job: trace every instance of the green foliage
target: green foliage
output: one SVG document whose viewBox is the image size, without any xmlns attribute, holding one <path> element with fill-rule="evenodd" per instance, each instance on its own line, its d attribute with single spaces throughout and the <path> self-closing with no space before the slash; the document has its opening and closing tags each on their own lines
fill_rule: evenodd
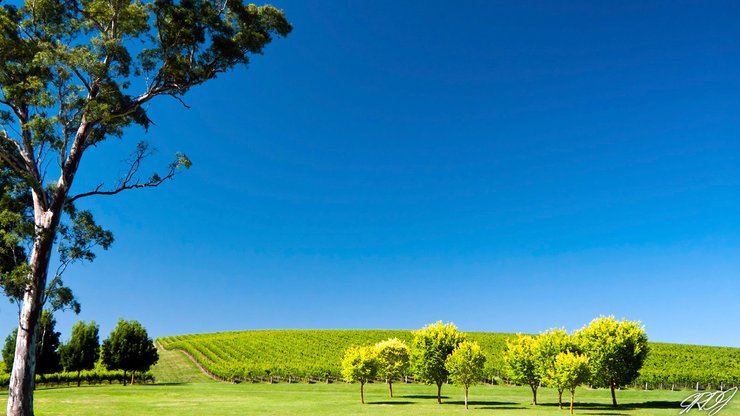
<svg viewBox="0 0 740 416">
<path fill-rule="evenodd" d="M 448 380 L 449 373 L 445 365 L 446 359 L 465 338 L 464 334 L 460 333 L 455 325 L 451 323 L 444 324 L 439 321 L 414 332 L 411 347 L 411 363 L 414 373 L 419 380 L 431 384 L 436 384 L 438 388 L 437 400 L 441 404 L 441 385 Z"/>
<path fill-rule="evenodd" d="M 383 340 L 396 337 L 410 345 L 413 332 L 405 330 L 253 330 L 202 334 L 182 335 L 160 338 L 159 342 L 167 349 L 180 349 L 188 352 L 210 373 L 222 379 L 247 381 L 270 374 L 274 376 L 299 378 L 314 377 L 341 377 L 341 362 L 344 351 L 352 345 L 371 345 Z M 698 382 L 716 385 L 723 381 L 727 384 L 740 382 L 740 348 L 697 346 L 674 344 L 650 343 L 650 351 L 638 381 L 653 383 L 668 383 L 663 387 L 670 389 L 673 382 L 688 386 Z M 507 378 L 503 359 L 507 341 L 517 338 L 514 334 L 470 332 L 465 334 L 468 339 L 479 343 L 486 357 L 484 372 L 486 378 L 496 377 Z"/>
<path fill-rule="evenodd" d="M 547 371 L 546 378 L 550 383 L 554 387 L 560 392 L 567 390 L 571 393 L 570 408 L 570 413 L 573 414 L 573 408 L 575 391 L 578 386 L 588 381 L 590 377 L 589 360 L 587 356 L 570 352 L 560 352 L 555 358 L 553 367 Z M 562 408 L 562 400 L 560 405 Z"/>
<path fill-rule="evenodd" d="M 36 362 L 37 374 L 42 375 L 61 371 L 60 358 L 58 350 L 60 341 L 60 333 L 55 330 L 56 321 L 50 310 L 44 310 L 41 317 L 38 330 L 38 341 L 36 353 Z M 15 349 L 18 329 L 14 329 L 12 333 L 6 338 L 2 353 L 3 362 L 6 372 L 10 373 L 12 367 L 15 354 Z"/>
<path fill-rule="evenodd" d="M 99 326 L 93 321 L 86 325 L 83 321 L 78 321 L 72 329 L 72 335 L 69 341 L 60 347 L 60 353 L 62 365 L 67 372 L 80 372 L 84 370 L 92 370 L 98 361 L 100 355 L 99 332 Z"/>
<path fill-rule="evenodd" d="M 478 383 L 482 377 L 483 370 L 485 362 L 485 357 L 478 342 L 464 341 L 460 343 L 446 359 L 445 366 L 450 375 L 450 379 L 455 383 L 463 386 L 465 391 L 465 408 L 468 409 L 468 391 L 470 386 Z"/>
<path fill-rule="evenodd" d="M 353 346 L 346 351 L 342 362 L 342 375 L 347 382 L 359 382 L 361 387 L 361 402 L 364 403 L 364 384 L 372 380 L 376 377 L 378 370 L 378 362 L 376 348 L 368 346 Z"/>
<path fill-rule="evenodd" d="M 541 381 L 541 375 L 540 370 L 542 364 L 539 341 L 536 337 L 529 335 L 517 334 L 516 339 L 507 342 L 507 348 L 504 354 L 504 359 L 507 366 L 507 373 L 510 379 L 515 382 L 529 385 L 533 394 L 533 404 L 537 405 L 536 393 Z"/>
<path fill-rule="evenodd" d="M 347 382 L 358 382 L 363 384 L 373 380 L 376 376 L 378 372 L 378 361 L 376 351 L 373 347 L 367 346 L 353 346 L 346 351 L 342 362 L 342 375 Z"/>
<path fill-rule="evenodd" d="M 409 348 L 406 343 L 397 338 L 389 338 L 389 339 L 376 343 L 374 347 L 377 355 L 379 370 L 379 375 L 387 380 L 389 387 L 389 396 L 393 397 L 392 383 L 394 379 L 406 373 L 409 366 Z"/>
<path fill-rule="evenodd" d="M 637 378 L 648 354 L 649 349 L 647 336 L 639 322 L 618 321 L 611 316 L 597 318 L 576 333 L 578 343 L 589 358 L 592 373 L 592 385 L 599 387 L 610 387 L 613 393 L 616 388 L 630 383 Z M 616 399 L 614 395 L 614 403 L 616 406 Z"/>
<path fill-rule="evenodd" d="M 17 327 L 6 337 L 2 351 L 3 366 L 6 373 L 10 373 L 12 369 L 15 352 L 15 347 L 17 336 Z"/>
<path fill-rule="evenodd" d="M 107 339 L 103 342 L 102 351 L 102 361 L 108 370 L 116 370 L 131 371 L 133 380 L 133 373 L 148 371 L 158 360 L 158 355 L 155 346 L 145 330 L 138 321 L 131 321 L 119 320 L 117 326 Z"/>
<path fill-rule="evenodd" d="M 38 339 L 36 355 L 36 373 L 42 375 L 57 372 L 61 370 L 60 360 L 60 356 L 58 351 L 60 343 L 60 338 L 61 334 L 55 330 L 56 321 L 53 316 L 51 310 L 44 310 L 41 316 L 38 331 Z"/>
<path fill-rule="evenodd" d="M 379 364 L 379 375 L 389 380 L 392 380 L 406 373 L 409 366 L 409 348 L 406 343 L 397 338 L 389 338 L 389 339 L 376 343 L 375 347 Z"/>
</svg>

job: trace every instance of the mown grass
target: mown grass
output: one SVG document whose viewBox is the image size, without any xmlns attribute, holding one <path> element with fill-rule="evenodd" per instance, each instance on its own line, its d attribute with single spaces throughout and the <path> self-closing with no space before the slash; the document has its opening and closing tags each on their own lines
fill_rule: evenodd
<svg viewBox="0 0 740 416">
<path fill-rule="evenodd" d="M 359 386 L 355 384 L 236 384 L 211 382 L 206 383 L 171 385 L 97 386 L 70 388 L 39 389 L 36 393 L 35 409 L 37 415 L 204 415 L 422 415 L 453 414 L 528 415 L 567 415 L 567 409 L 559 410 L 556 404 L 556 393 L 550 389 L 541 389 L 539 396 L 541 404 L 535 407 L 530 405 L 531 395 L 528 388 L 507 386 L 477 386 L 472 389 L 470 410 L 466 412 L 462 405 L 462 388 L 454 386 L 443 386 L 444 404 L 438 405 L 434 397 L 435 387 L 416 384 L 398 384 L 394 389 L 396 397 L 388 399 L 386 385 L 379 383 L 366 386 L 366 405 L 359 404 Z M 680 403 L 691 391 L 654 391 L 624 390 L 617 392 L 621 405 L 615 409 L 611 406 L 609 391 L 581 388 L 576 393 L 576 414 L 637 416 L 646 415 L 677 415 L 681 410 Z M 740 415 L 740 397 L 736 397 L 719 415 Z M 690 414 L 707 414 L 693 410 Z"/>
</svg>

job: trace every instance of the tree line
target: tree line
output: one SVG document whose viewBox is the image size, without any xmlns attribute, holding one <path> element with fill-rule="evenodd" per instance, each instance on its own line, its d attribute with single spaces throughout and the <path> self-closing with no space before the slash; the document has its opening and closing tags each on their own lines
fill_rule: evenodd
<svg viewBox="0 0 740 416">
<path fill-rule="evenodd" d="M 73 326 L 70 339 L 65 343 L 60 343 L 61 333 L 55 330 L 56 322 L 50 310 L 43 310 L 38 329 L 39 344 L 36 353 L 36 374 L 41 382 L 70 380 L 68 375 L 61 376 L 57 373 L 76 373 L 77 387 L 81 384 L 83 371 L 89 372 L 99 367 L 109 372 L 105 377 L 110 381 L 114 379 L 119 380 L 125 385 L 130 374 L 130 383 L 134 385 L 137 372 L 141 378 L 148 379 L 152 377 L 143 375 L 158 361 L 158 354 L 152 340 L 143 326 L 137 320 L 127 321 L 122 319 L 118 321 L 117 326 L 101 344 L 99 340 L 99 325 L 92 321 L 88 322 L 80 321 Z M 2 350 L 3 368 L 8 374 L 12 369 L 17 339 L 17 328 L 6 339 Z M 100 374 L 88 374 L 84 377 L 88 381 L 101 379 Z M 122 378 L 115 371 L 123 371 Z"/>
<path fill-rule="evenodd" d="M 505 375 L 517 384 L 528 385 L 532 391 L 532 404 L 537 406 L 537 390 L 543 385 L 557 389 L 560 409 L 563 405 L 562 396 L 565 391 L 570 392 L 570 412 L 573 413 L 576 388 L 581 385 L 610 388 L 613 404 L 617 405 L 615 390 L 632 382 L 637 378 L 649 351 L 647 335 L 639 323 L 625 320 L 617 321 L 613 316 L 596 318 L 582 328 L 570 334 L 561 329 L 552 329 L 535 336 L 518 334 L 515 339 L 508 340 L 503 355 Z M 364 404 L 364 385 L 380 377 L 388 383 L 390 398 L 393 394 L 392 381 L 410 371 L 419 380 L 437 386 L 437 401 L 442 404 L 441 387 L 450 381 L 464 387 L 464 408 L 468 408 L 469 387 L 480 382 L 483 378 L 486 356 L 477 342 L 471 341 L 451 323 L 444 324 L 440 321 L 414 332 L 410 346 L 395 337 L 370 346 L 352 346 L 346 350 L 342 362 L 342 375 L 347 382 L 359 382 L 361 400 Z"/>
</svg>

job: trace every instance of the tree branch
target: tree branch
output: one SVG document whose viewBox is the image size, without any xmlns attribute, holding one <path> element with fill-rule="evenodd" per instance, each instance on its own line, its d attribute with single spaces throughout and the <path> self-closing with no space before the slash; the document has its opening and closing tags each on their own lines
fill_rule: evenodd
<svg viewBox="0 0 740 416">
<path fill-rule="evenodd" d="M 68 198 L 66 203 L 71 203 L 78 199 L 94 195 L 115 195 L 127 190 L 157 187 L 166 181 L 172 179 L 175 175 L 180 167 L 188 168 L 191 162 L 183 155 L 178 155 L 178 159 L 169 165 L 167 174 L 163 176 L 155 174 L 145 181 L 135 178 L 138 172 L 142 161 L 152 153 L 149 148 L 145 143 L 139 143 L 131 161 L 128 171 L 121 179 L 116 187 L 110 190 L 102 190 L 104 183 L 99 184 L 94 190 L 78 194 Z"/>
</svg>

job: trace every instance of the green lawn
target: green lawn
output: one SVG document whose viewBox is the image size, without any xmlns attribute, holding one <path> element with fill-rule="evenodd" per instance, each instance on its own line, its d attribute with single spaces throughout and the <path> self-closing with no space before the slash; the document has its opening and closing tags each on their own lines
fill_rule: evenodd
<svg viewBox="0 0 740 416">
<path fill-rule="evenodd" d="M 38 415 L 297 415 L 397 415 L 466 414 L 462 404 L 462 389 L 454 386 L 444 386 L 445 405 L 436 404 L 433 386 L 400 384 L 394 387 L 396 397 L 388 400 L 386 386 L 381 383 L 366 386 L 366 405 L 359 404 L 359 386 L 344 384 L 233 384 L 209 382 L 207 383 L 127 386 L 111 385 L 39 389 L 36 393 L 35 409 Z M 611 408 L 609 392 L 605 390 L 589 390 L 584 388 L 577 391 L 576 415 L 677 415 L 680 410 L 679 403 L 689 392 L 623 390 L 618 392 L 618 398 L 623 404 L 617 409 Z M 529 405 L 530 393 L 528 388 L 503 386 L 477 386 L 471 390 L 471 408 L 467 413 L 499 415 L 567 415 L 567 410 L 559 410 L 555 404 L 556 393 L 549 389 L 542 389 L 539 396 L 542 403 L 535 408 Z M 740 397 L 736 397 L 719 415 L 740 415 Z M 706 412 L 691 411 L 695 415 L 705 415 Z"/>
</svg>

